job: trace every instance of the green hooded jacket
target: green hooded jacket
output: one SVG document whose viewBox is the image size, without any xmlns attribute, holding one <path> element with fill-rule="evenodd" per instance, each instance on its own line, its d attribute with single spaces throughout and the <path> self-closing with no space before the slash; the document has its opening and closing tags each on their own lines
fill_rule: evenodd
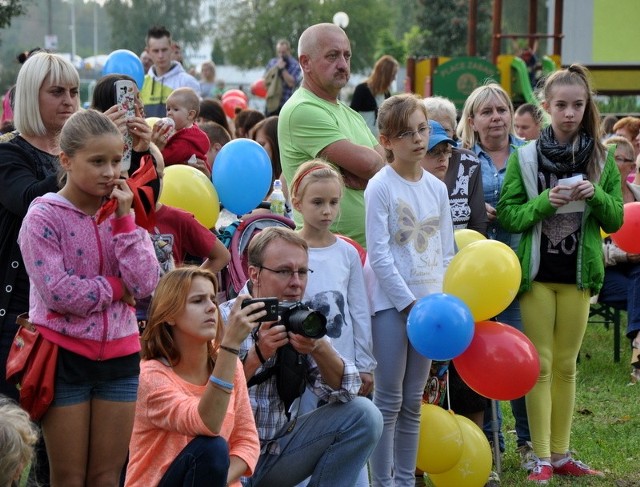
<svg viewBox="0 0 640 487">
<path fill-rule="evenodd" d="M 508 163 L 500 198 L 496 209 L 500 224 L 509 232 L 522 234 L 517 253 L 522 268 L 521 293 L 529 290 L 539 268 L 542 220 L 555 214 L 556 210 L 549 201 L 549 188 L 538 195 L 538 163 L 536 147 L 537 142 L 532 142 L 513 152 Z M 592 294 L 597 294 L 602 286 L 604 275 L 604 267 L 600 229 L 608 233 L 613 233 L 621 227 L 623 220 L 623 205 L 620 174 L 614 159 L 615 146 L 608 150 L 605 162 L 601 163 L 600 180 L 594 183 L 595 194 L 586 201 L 585 210 L 582 217 L 581 232 L 577 261 L 577 285 L 579 289 L 589 289 Z"/>
</svg>

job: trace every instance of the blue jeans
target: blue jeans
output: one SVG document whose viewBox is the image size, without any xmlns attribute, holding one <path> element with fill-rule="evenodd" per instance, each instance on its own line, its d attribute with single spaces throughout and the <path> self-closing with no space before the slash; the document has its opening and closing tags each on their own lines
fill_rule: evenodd
<svg viewBox="0 0 640 487">
<path fill-rule="evenodd" d="M 157 487 L 225 487 L 227 483 L 227 476 L 230 462 L 227 442 L 220 436 L 213 437 L 197 436 L 187 444 L 171 464 L 159 483 Z"/>
<path fill-rule="evenodd" d="M 640 330 L 640 264 L 617 264 L 619 265 L 607 267 L 605 273 L 604 283 L 599 295 L 599 301 L 614 307 L 627 310 L 627 337 L 632 340 Z"/>
<path fill-rule="evenodd" d="M 382 415 L 369 399 L 357 397 L 346 403 L 330 403 L 288 422 L 266 446 L 266 451 L 261 454 L 253 476 L 243 481 L 244 485 L 254 487 L 292 487 L 310 476 L 309 487 L 328 486 L 350 486 L 354 485 L 362 468 L 379 440 L 382 430 Z"/>
<path fill-rule="evenodd" d="M 515 420 L 515 428 L 517 436 L 517 447 L 521 446 L 531 440 L 530 436 L 525 397 L 521 397 L 510 401 L 512 413 Z M 511 326 L 522 332 L 523 328 L 521 319 L 519 302 L 516 298 L 505 310 L 496 317 L 497 321 Z M 489 441 L 493 442 L 492 415 L 490 402 L 485 409 L 483 430 Z M 499 430 L 499 443 L 500 451 L 504 452 L 505 448 L 504 437 L 502 431 L 502 425 L 503 419 L 501 409 L 498 403 L 497 414 L 497 425 L 493 426 Z"/>
</svg>

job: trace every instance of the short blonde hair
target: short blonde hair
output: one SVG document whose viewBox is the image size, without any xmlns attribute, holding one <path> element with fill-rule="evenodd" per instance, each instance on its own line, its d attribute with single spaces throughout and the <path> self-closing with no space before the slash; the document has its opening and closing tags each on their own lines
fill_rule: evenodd
<svg viewBox="0 0 640 487">
<path fill-rule="evenodd" d="M 460 123 L 457 129 L 457 134 L 461 142 L 463 148 L 472 150 L 475 145 L 480 142 L 478 134 L 471 126 L 471 120 L 485 103 L 492 98 L 495 97 L 503 101 L 508 108 L 511 116 L 511 121 L 509 130 L 509 134 L 515 136 L 514 121 L 514 107 L 508 94 L 498 83 L 490 83 L 478 87 L 471 93 L 465 102 L 462 113 Z"/>
<path fill-rule="evenodd" d="M 80 82 L 78 72 L 71 62 L 55 54 L 44 52 L 37 52 L 29 57 L 19 71 L 16 83 L 14 118 L 14 125 L 21 134 L 29 136 L 42 136 L 47 135 L 47 130 L 42 120 L 39 103 L 39 92 L 44 82 L 48 77 L 53 85 L 66 85 L 79 87 Z M 77 102 L 76 111 L 79 107 L 79 96 Z"/>
<path fill-rule="evenodd" d="M 274 226 L 264 229 L 254 237 L 250 241 L 247 252 L 248 264 L 251 266 L 258 267 L 262 266 L 264 254 L 268 246 L 274 241 L 279 240 L 293 244 L 301 248 L 308 254 L 308 243 L 296 232 L 289 228 Z"/>
<path fill-rule="evenodd" d="M 34 458 L 34 449 L 39 436 L 39 432 L 36 426 L 30 419 L 28 413 L 12 400 L 0 394 L 0 486 L 13 485 L 12 483 L 21 472 Z"/>
</svg>

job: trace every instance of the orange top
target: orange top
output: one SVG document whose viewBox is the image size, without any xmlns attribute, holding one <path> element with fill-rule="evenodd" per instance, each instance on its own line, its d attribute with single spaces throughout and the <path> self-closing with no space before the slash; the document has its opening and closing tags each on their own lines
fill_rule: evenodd
<svg viewBox="0 0 640 487">
<path fill-rule="evenodd" d="M 207 384 L 200 386 L 186 382 L 175 373 L 172 368 L 156 360 L 146 360 L 141 362 L 141 369 L 133 432 L 130 444 L 130 456 L 126 477 L 125 487 L 139 486 L 143 487 L 156 486 L 173 461 L 192 439 L 197 436 L 215 436 L 203 422 L 198 412 L 198 404 Z M 260 445 L 250 404 L 242 364 L 238 363 L 234 379 L 234 386 L 223 423 L 219 434 L 228 441 L 230 456 L 237 456 L 247 463 L 248 468 L 244 475 L 251 476 L 256 465 L 260 454 Z M 236 487 L 240 487 L 240 481 L 229 485 Z"/>
</svg>

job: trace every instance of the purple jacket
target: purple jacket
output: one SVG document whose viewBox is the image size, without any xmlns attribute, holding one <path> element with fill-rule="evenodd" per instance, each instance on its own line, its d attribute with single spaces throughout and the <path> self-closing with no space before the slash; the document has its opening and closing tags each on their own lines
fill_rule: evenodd
<svg viewBox="0 0 640 487">
<path fill-rule="evenodd" d="M 20 229 L 18 241 L 30 280 L 30 321 L 37 325 L 44 337 L 64 348 L 94 360 L 103 360 L 128 355 L 140 350 L 137 322 L 134 309 L 121 300 L 124 290 L 122 285 L 131 290 L 136 299 L 151 295 L 159 279 L 159 265 L 147 231 L 136 226 L 131 214 L 120 218 L 112 217 L 98 226 L 93 217 L 86 215 L 58 194 L 49 193 L 33 201 Z"/>
</svg>

